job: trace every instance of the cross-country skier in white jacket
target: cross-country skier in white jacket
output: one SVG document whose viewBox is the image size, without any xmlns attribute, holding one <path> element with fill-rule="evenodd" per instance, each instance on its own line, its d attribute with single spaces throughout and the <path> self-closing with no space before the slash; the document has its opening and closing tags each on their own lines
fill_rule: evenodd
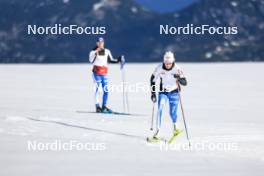
<svg viewBox="0 0 264 176">
<path fill-rule="evenodd" d="M 169 102 L 169 106 L 170 116 L 173 123 L 173 134 L 174 136 L 178 135 L 181 131 L 177 126 L 176 121 L 177 123 L 177 111 L 179 100 L 179 88 L 177 82 L 177 81 L 182 85 L 187 85 L 187 82 L 185 77 L 181 69 L 175 62 L 174 54 L 172 52 L 168 51 L 169 52 L 166 52 L 163 59 L 163 63 L 158 65 L 151 77 L 150 83 L 152 88 L 151 93 L 151 99 L 154 103 L 157 101 L 156 92 L 156 82 L 159 78 L 160 79 L 160 83 L 158 97 L 158 110 L 156 127 L 157 129 L 153 137 L 153 140 L 159 140 L 159 134 L 164 114 L 164 108 L 166 103 Z"/>
<path fill-rule="evenodd" d="M 111 63 L 124 63 L 124 57 L 121 56 L 117 58 L 119 59 L 114 59 L 110 51 L 104 47 L 104 39 L 101 37 L 99 37 L 96 43 L 96 47 L 90 52 L 89 57 L 89 61 L 93 64 L 93 68 L 92 73 L 93 71 L 93 78 L 96 85 L 95 96 L 95 102 L 96 112 L 112 113 L 113 111 L 109 108 L 107 107 L 108 93 L 108 80 L 107 76 L 108 70 L 108 62 Z M 99 90 L 101 86 L 103 90 L 102 106 L 100 106 L 99 99 Z"/>
</svg>

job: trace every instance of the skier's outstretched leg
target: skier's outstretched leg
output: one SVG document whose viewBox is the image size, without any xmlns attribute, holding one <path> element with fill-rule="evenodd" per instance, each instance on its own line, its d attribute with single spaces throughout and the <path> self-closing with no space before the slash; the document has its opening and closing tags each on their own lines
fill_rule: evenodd
<svg viewBox="0 0 264 176">
<path fill-rule="evenodd" d="M 102 83 L 101 78 L 100 76 L 94 73 L 93 72 L 93 77 L 95 84 L 95 102 L 96 112 L 101 112 L 102 110 L 102 109 L 99 104 L 99 98 L 101 83 Z"/>
<path fill-rule="evenodd" d="M 156 123 L 157 128 L 156 128 L 157 130 L 154 135 L 156 137 L 160 136 L 159 135 L 159 133 L 161 126 L 164 114 L 164 108 L 168 99 L 167 95 L 163 93 L 159 93 L 158 104 L 157 122 Z"/>
<path fill-rule="evenodd" d="M 106 76 L 102 76 L 102 77 L 101 81 L 102 80 L 103 96 L 102 111 L 103 112 L 112 113 L 113 111 L 107 107 L 108 96 L 109 92 L 108 85 L 108 78 Z"/>
<path fill-rule="evenodd" d="M 180 131 L 177 126 L 176 123 L 177 125 L 177 112 L 179 100 L 179 96 L 178 92 L 170 92 L 168 98 L 169 98 L 170 110 L 170 116 L 172 120 L 173 124 L 174 135 L 176 133 L 177 133 L 181 132 Z"/>
<path fill-rule="evenodd" d="M 171 92 L 173 93 L 169 93 L 168 99 L 169 97 L 170 111 L 170 116 L 172 120 L 173 123 L 175 124 L 177 120 L 177 112 L 179 100 L 179 94 L 176 92 Z"/>
</svg>

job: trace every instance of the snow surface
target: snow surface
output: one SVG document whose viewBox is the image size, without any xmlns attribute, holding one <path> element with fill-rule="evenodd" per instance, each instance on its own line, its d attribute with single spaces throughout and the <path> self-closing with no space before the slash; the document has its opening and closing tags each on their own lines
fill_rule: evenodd
<svg viewBox="0 0 264 176">
<path fill-rule="evenodd" d="M 118 116 L 94 114 L 85 112 L 94 110 L 91 71 L 91 66 L 86 64 L 74 65 L 0 65 L 0 176 L 55 175 L 109 175 L 113 176 L 130 175 L 215 175 L 263 175 L 264 167 L 264 120 L 263 116 L 264 90 L 262 75 L 264 75 L 264 63 L 220 63 L 218 64 L 181 64 L 189 81 L 189 86 L 184 88 L 183 101 L 192 144 L 200 143 L 205 141 L 211 144 L 231 143 L 236 145 L 235 150 L 211 150 L 207 149 L 191 151 L 187 148 L 180 150 L 161 150 L 160 144 L 150 145 L 145 142 L 145 138 L 153 133 L 149 130 L 152 104 L 148 93 L 141 92 L 129 94 L 130 110 L 136 116 Z M 74 140 L 86 143 L 105 143 L 105 150 L 89 151 L 28 151 L 28 141 L 51 142 L 56 140 L 66 142 Z M 128 64 L 126 68 L 126 76 L 129 83 L 139 82 L 148 84 L 150 75 L 157 64 Z M 110 95 L 109 106 L 118 111 L 122 111 L 122 93 L 115 92 Z M 112 84 L 118 84 L 121 80 L 119 67 L 111 65 L 109 77 Z M 167 114 L 162 131 L 162 136 L 169 138 L 171 131 L 170 119 Z M 184 133 L 176 139 L 175 145 L 186 144 L 186 138 Z M 179 125 L 183 128 L 181 113 L 179 113 Z"/>
</svg>

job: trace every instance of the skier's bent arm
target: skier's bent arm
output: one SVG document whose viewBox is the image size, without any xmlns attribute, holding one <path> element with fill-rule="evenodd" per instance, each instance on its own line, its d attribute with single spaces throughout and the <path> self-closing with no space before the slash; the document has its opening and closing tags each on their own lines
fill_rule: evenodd
<svg viewBox="0 0 264 176">
<path fill-rule="evenodd" d="M 150 80 L 151 92 L 151 99 L 153 103 L 156 103 L 157 99 L 156 94 L 156 86 L 155 77 L 152 73 Z"/>
<path fill-rule="evenodd" d="M 156 89 L 155 90 L 156 84 L 156 80 L 159 78 L 161 70 L 161 65 L 159 65 L 154 71 L 151 76 L 150 83 L 151 89 L 151 93 L 155 93 Z"/>
<path fill-rule="evenodd" d="M 110 51 L 108 51 L 107 55 L 108 53 L 107 59 L 109 63 L 119 63 L 120 61 L 120 59 L 114 59 Z"/>
<path fill-rule="evenodd" d="M 156 93 L 156 86 L 155 77 L 152 73 L 150 80 L 151 91 L 152 95 L 154 93 Z"/>
<path fill-rule="evenodd" d="M 186 86 L 187 84 L 187 80 L 185 76 L 183 74 L 182 70 L 179 70 L 177 75 L 176 73 L 174 76 L 181 85 Z"/>
<path fill-rule="evenodd" d="M 156 80 L 159 78 L 161 69 L 160 70 L 161 66 L 159 65 L 155 70 L 151 76 L 150 80 L 151 92 L 151 100 L 155 103 L 157 101 L 156 92 Z"/>
<path fill-rule="evenodd" d="M 155 89 L 157 77 L 158 79 L 160 72 L 160 65 L 159 65 L 152 74 L 150 79 L 151 93 L 155 93 L 156 89 Z"/>
</svg>

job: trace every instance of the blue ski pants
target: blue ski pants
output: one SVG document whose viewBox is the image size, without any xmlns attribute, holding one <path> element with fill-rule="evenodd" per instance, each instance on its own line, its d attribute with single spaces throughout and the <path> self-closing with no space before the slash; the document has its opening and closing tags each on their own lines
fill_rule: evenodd
<svg viewBox="0 0 264 176">
<path fill-rule="evenodd" d="M 102 106 L 106 106 L 107 105 L 108 95 L 108 80 L 107 76 L 103 75 L 97 75 L 94 71 L 93 73 L 93 78 L 95 82 L 96 85 L 95 90 L 95 102 L 96 106 L 100 106 L 99 105 L 100 96 L 99 98 L 100 92 L 101 87 L 103 91 Z"/>
<path fill-rule="evenodd" d="M 160 92 L 158 98 L 158 106 L 157 123 L 157 129 L 160 129 L 161 127 L 162 121 L 163 119 L 165 106 L 168 101 L 169 103 L 169 108 L 170 116 L 172 120 L 173 123 L 176 123 L 177 119 L 177 112 L 179 100 L 179 93 L 175 91 L 171 92 Z"/>
</svg>

